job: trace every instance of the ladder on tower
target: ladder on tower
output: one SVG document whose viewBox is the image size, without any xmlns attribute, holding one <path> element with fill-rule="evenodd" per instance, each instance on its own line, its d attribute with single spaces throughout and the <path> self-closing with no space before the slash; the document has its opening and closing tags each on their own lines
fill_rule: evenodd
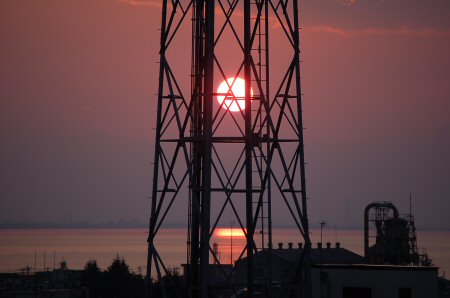
<svg viewBox="0 0 450 298">
<path fill-rule="evenodd" d="M 253 220 L 258 223 L 255 227 L 255 244 L 257 252 L 263 255 L 267 255 L 272 239 L 271 235 L 270 184 L 270 179 L 265 181 L 265 174 L 267 169 L 268 141 L 270 136 L 266 116 L 266 112 L 262 98 L 268 99 L 268 45 L 266 27 L 267 16 L 265 6 L 268 3 L 264 0 L 251 0 L 252 8 L 256 16 L 252 18 L 253 28 L 257 25 L 253 45 L 251 50 L 253 60 L 256 70 L 256 76 L 253 72 L 252 79 L 252 87 L 256 92 L 252 99 L 252 121 L 254 121 L 254 131 L 255 136 L 258 140 L 257 145 L 252 152 L 253 166 L 253 187 L 260 190 L 253 192 L 253 206 L 254 216 Z M 254 271 L 255 285 L 259 287 L 261 291 L 270 293 L 271 277 L 271 260 L 269 256 L 262 258 L 255 258 Z M 256 216 L 255 212 L 259 207 L 259 211 Z"/>
</svg>

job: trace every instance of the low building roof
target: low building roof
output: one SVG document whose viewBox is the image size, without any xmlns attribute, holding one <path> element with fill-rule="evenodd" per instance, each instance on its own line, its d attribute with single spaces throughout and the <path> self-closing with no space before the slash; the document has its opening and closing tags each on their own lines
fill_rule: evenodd
<svg viewBox="0 0 450 298">
<path fill-rule="evenodd" d="M 416 266 L 398 265 L 394 265 L 364 264 L 323 264 L 321 268 L 328 269 L 346 269 L 357 270 L 386 271 L 438 271 L 438 267 L 434 266 Z M 317 265 L 313 265 L 314 268 L 320 268 L 320 264 L 315 264 Z"/>
<path fill-rule="evenodd" d="M 344 248 L 338 247 L 340 248 L 311 248 L 311 260 L 313 264 L 321 264 L 321 252 L 322 254 L 322 264 L 362 264 L 366 263 L 365 258 L 351 251 Z M 289 248 L 285 249 L 273 249 L 272 251 L 273 255 L 277 256 L 289 262 L 296 262 L 300 256 L 303 251 L 303 248 Z"/>
</svg>

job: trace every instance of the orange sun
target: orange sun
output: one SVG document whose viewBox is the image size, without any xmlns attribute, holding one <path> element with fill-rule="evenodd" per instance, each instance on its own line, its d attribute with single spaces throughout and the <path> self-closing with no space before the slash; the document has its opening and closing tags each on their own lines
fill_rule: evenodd
<svg viewBox="0 0 450 298">
<path fill-rule="evenodd" d="M 245 80 L 239 77 L 235 78 L 231 77 L 223 81 L 219 86 L 217 90 L 217 94 L 224 94 L 222 95 L 217 95 L 217 99 L 222 108 L 227 109 L 233 112 L 237 112 L 245 109 Z M 251 96 L 253 96 L 253 91 L 250 87 Z"/>
<path fill-rule="evenodd" d="M 240 228 L 217 228 L 215 232 L 216 236 L 219 237 L 237 237 L 235 238 L 245 237 L 244 231 Z"/>
</svg>

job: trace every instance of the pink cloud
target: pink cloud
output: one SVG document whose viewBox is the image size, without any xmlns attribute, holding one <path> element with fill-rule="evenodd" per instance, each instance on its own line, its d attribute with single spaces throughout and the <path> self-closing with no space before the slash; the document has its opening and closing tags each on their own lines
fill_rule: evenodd
<svg viewBox="0 0 450 298">
<path fill-rule="evenodd" d="M 124 3 L 129 5 L 140 6 L 148 6 L 156 8 L 161 8 L 162 6 L 162 5 L 161 1 L 149 0 L 118 0 L 119 2 Z"/>
<path fill-rule="evenodd" d="M 329 25 L 321 25 L 317 26 L 304 26 L 302 32 L 323 33 L 334 34 L 342 37 L 369 36 L 367 35 L 378 36 L 394 35 L 401 36 L 428 37 L 439 37 L 450 38 L 450 30 L 440 30 L 432 28 L 412 29 L 405 26 L 398 28 L 384 28 L 376 27 L 361 29 L 347 29 Z M 118 1 L 129 5 L 142 6 L 146 6 L 161 9 L 162 5 L 161 1 L 153 0 L 118 0 Z M 345 6 L 350 6 L 356 4 L 358 0 L 333 0 Z M 271 28 L 276 29 L 281 29 L 281 25 L 277 19 L 273 18 L 271 21 Z M 221 17 L 223 17 L 223 12 L 220 7 L 216 7 L 216 14 Z M 239 9 L 235 9 L 233 15 L 243 16 L 243 13 Z M 382 2 L 385 0 L 380 0 L 378 1 Z M 225 8 L 227 11 L 228 7 Z"/>
<path fill-rule="evenodd" d="M 377 28 L 355 29 L 346 29 L 333 26 L 312 26 L 310 27 L 304 27 L 303 31 L 307 32 L 322 33 L 326 33 L 338 35 L 344 37 L 349 37 L 369 35 L 392 35 L 405 36 L 428 37 L 450 37 L 450 30 L 439 30 L 431 28 L 416 29 L 412 29 L 407 27 L 393 28 Z"/>
<path fill-rule="evenodd" d="M 341 5 L 346 6 L 352 6 L 356 4 L 358 4 L 356 3 L 360 1 L 358 0 L 332 0 L 335 2 Z M 373 0 L 381 3 L 382 3 L 386 0 Z"/>
<path fill-rule="evenodd" d="M 342 5 L 346 6 L 350 6 L 354 5 L 357 1 L 358 0 L 336 0 L 334 1 Z"/>
</svg>

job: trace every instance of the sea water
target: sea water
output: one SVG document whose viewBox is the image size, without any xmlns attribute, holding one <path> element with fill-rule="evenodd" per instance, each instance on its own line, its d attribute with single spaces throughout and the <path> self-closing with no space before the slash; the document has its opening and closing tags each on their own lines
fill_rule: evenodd
<svg viewBox="0 0 450 298">
<path fill-rule="evenodd" d="M 135 273 L 145 274 L 147 254 L 147 242 L 148 231 L 144 229 L 1 229 L 0 234 L 0 272 L 25 272 L 27 266 L 29 271 L 51 270 L 59 267 L 61 261 L 65 261 L 70 269 L 82 269 L 89 260 L 96 260 L 101 269 L 106 269 L 115 257 L 124 258 L 126 262 Z M 156 248 L 167 267 L 178 268 L 187 261 L 187 230 L 181 228 L 160 230 L 155 241 Z M 440 274 L 450 274 L 450 231 L 419 231 L 417 235 L 419 248 L 425 248 L 433 263 L 440 268 Z M 363 256 L 363 230 L 346 230 L 324 229 L 322 235 L 322 243 L 330 242 L 333 248 L 336 242 L 340 242 L 343 247 Z M 244 251 L 245 239 L 239 236 L 229 237 L 220 237 L 214 233 L 210 243 L 217 243 L 221 263 L 230 263 L 236 260 Z M 296 229 L 273 229 L 273 246 L 277 248 L 279 242 L 283 243 L 283 248 L 287 248 L 289 241 L 293 243 L 294 249 L 303 239 Z M 313 229 L 310 235 L 314 247 L 321 241 L 321 231 Z M 267 235 L 257 233 L 256 241 L 259 247 L 268 242 Z"/>
</svg>

